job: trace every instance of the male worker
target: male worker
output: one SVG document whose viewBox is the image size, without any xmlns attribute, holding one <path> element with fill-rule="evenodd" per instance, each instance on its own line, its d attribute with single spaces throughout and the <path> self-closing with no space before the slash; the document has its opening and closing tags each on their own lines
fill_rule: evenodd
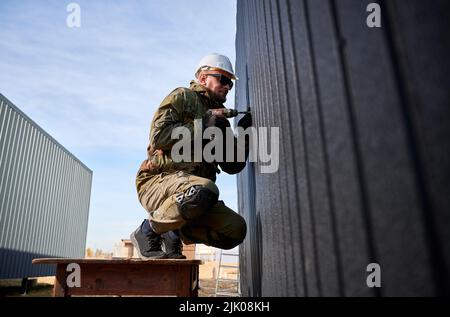
<svg viewBox="0 0 450 317">
<path fill-rule="evenodd" d="M 246 224 L 243 218 L 224 204 L 219 198 L 219 190 L 215 184 L 216 173 L 220 173 L 220 169 L 230 174 L 239 173 L 245 166 L 245 162 L 234 161 L 218 162 L 214 161 L 210 163 L 203 161 L 176 162 L 171 156 L 172 146 L 180 140 L 171 138 L 173 128 L 184 127 L 194 134 L 194 120 L 201 119 L 203 129 L 214 126 L 219 128 L 223 131 L 231 125 L 225 117 L 212 114 L 208 109 L 224 108 L 223 104 L 236 79 L 231 63 L 227 57 L 213 53 L 202 58 L 195 73 L 197 81 L 191 81 L 190 88 L 177 88 L 164 99 L 153 117 L 150 134 L 150 143 L 147 149 L 148 158 L 142 163 L 137 175 L 136 184 L 140 203 L 148 211 L 149 217 L 131 235 L 132 241 L 142 259 L 185 258 L 182 254 L 182 240 L 185 244 L 200 243 L 224 249 L 230 249 L 240 244 L 246 236 Z M 236 124 L 245 129 L 252 125 L 251 115 L 248 113 Z M 248 155 L 248 146 L 246 142 L 245 159 Z"/>
</svg>

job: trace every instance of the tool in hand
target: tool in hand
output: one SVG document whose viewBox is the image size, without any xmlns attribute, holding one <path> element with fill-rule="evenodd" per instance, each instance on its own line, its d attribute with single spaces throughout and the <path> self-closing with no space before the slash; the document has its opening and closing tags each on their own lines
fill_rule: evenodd
<svg viewBox="0 0 450 317">
<path fill-rule="evenodd" d="M 235 109 L 224 108 L 221 108 L 217 109 L 209 109 L 208 111 L 210 114 L 215 116 L 220 117 L 232 118 L 237 116 L 240 114 L 245 114 L 250 113 L 250 110 L 246 111 L 239 111 Z"/>
</svg>

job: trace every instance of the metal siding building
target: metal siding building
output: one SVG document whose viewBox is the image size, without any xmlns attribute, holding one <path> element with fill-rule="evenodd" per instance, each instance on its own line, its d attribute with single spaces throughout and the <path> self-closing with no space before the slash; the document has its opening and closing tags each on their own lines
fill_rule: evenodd
<svg viewBox="0 0 450 317">
<path fill-rule="evenodd" d="M 261 162 L 251 163 L 238 177 L 239 209 L 248 222 L 248 235 L 241 247 L 240 262 L 243 294 L 249 296 L 385 296 L 448 295 L 450 286 L 450 163 L 450 83 L 450 3 L 446 0 L 425 1 L 413 0 L 368 1 L 360 0 L 238 0 L 237 15 L 236 62 L 237 76 L 236 105 L 241 111 L 251 105 L 255 127 L 280 127 L 280 169 L 274 174 L 260 174 Z M 366 24 L 368 3 L 376 2 L 381 5 L 382 28 L 369 28 Z M 369 288 L 366 283 L 368 264 L 374 262 L 381 266 L 381 288 Z"/>
<path fill-rule="evenodd" d="M 0 95 L 0 278 L 19 278 L 50 275 L 54 275 L 54 268 L 46 265 L 31 265 L 31 259 L 39 257 L 84 257 L 92 178 L 92 171 L 83 164 L 2 95 Z"/>
</svg>

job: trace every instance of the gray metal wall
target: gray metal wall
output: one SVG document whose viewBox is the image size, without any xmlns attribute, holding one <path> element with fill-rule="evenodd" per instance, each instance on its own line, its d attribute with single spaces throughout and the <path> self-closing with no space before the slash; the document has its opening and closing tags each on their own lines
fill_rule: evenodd
<svg viewBox="0 0 450 317">
<path fill-rule="evenodd" d="M 55 272 L 51 266 L 31 265 L 31 259 L 38 257 L 84 257 L 92 177 L 92 171 L 71 154 L 8 100 L 0 93 L 0 278 L 16 278 L 51 275 Z"/>
<path fill-rule="evenodd" d="M 237 14 L 236 65 L 238 76 L 236 102 L 238 108 L 252 107 L 255 127 L 280 127 L 280 170 L 275 174 L 260 174 L 260 163 L 251 164 L 238 178 L 239 209 L 248 222 L 249 232 L 242 246 L 240 259 L 243 294 L 253 296 L 404 296 L 449 294 L 450 280 L 450 99 L 449 95 L 450 55 L 450 3 L 446 0 L 423 1 L 419 0 L 376 1 L 382 8 L 382 28 L 368 28 L 366 6 L 373 1 L 355 0 L 238 0 Z M 373 261 L 381 265 L 381 288 L 368 288 L 366 284 L 366 266 Z"/>
</svg>

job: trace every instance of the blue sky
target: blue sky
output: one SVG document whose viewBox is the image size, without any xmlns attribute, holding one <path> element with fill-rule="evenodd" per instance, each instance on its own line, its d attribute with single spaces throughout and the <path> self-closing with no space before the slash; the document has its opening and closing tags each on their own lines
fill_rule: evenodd
<svg viewBox="0 0 450 317">
<path fill-rule="evenodd" d="M 187 86 L 201 57 L 213 51 L 229 56 L 234 65 L 235 58 L 236 4 L 234 0 L 108 1 L 104 0 L 88 1 L 40 1 L 32 0 L 10 1 L 0 0 L 0 92 L 9 99 L 93 171 L 93 180 L 87 241 L 88 247 L 112 251 L 114 242 L 127 237 L 147 215 L 138 202 L 134 185 L 135 174 L 141 162 L 145 158 L 150 124 L 154 111 L 164 97 L 176 87 Z M 221 199 L 236 211 L 236 178 L 223 173 L 218 176 L 217 184 L 221 190 Z M 79 4 L 81 9 L 81 28 L 69 28 L 66 23 L 67 15 L 66 6 L 72 2 Z M 234 108 L 234 91 L 225 105 Z"/>
</svg>

